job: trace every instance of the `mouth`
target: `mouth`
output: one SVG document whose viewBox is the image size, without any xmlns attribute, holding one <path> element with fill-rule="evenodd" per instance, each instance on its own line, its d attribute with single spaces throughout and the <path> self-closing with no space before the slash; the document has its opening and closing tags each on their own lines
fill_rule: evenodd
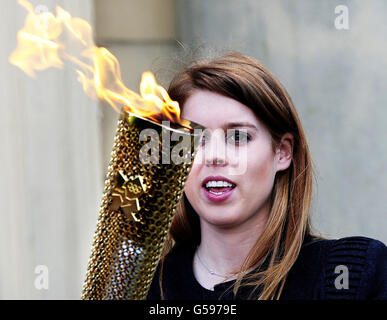
<svg viewBox="0 0 387 320">
<path fill-rule="evenodd" d="M 210 201 L 214 201 L 217 202 L 226 200 L 231 195 L 233 191 L 236 187 L 235 183 L 229 179 L 221 176 L 209 176 L 203 180 L 202 186 L 204 193 Z"/>
<path fill-rule="evenodd" d="M 218 195 L 222 194 L 226 192 L 228 192 L 236 187 L 235 184 L 234 186 L 228 187 L 208 187 L 204 186 L 205 190 L 213 194 Z"/>
</svg>

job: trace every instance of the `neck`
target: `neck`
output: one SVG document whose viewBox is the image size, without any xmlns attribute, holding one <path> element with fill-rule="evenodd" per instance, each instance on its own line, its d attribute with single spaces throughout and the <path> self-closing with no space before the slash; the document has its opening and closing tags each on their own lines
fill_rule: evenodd
<svg viewBox="0 0 387 320">
<path fill-rule="evenodd" d="M 247 256 L 262 233 L 266 224 L 268 213 L 263 213 L 257 215 L 252 219 L 241 225 L 231 228 L 222 228 L 210 224 L 202 220 L 201 221 L 201 242 L 198 248 L 198 253 L 201 259 L 205 262 L 208 267 L 217 273 L 223 275 L 229 275 L 235 272 L 238 272 Z"/>
</svg>

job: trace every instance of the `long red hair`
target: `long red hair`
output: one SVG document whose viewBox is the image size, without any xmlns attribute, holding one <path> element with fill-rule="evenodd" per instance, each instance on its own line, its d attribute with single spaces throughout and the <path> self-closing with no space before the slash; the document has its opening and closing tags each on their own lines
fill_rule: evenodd
<svg viewBox="0 0 387 320">
<path fill-rule="evenodd" d="M 182 109 L 187 98 L 196 90 L 202 89 L 214 92 L 236 100 L 252 109 L 261 122 L 266 126 L 272 137 L 273 152 L 283 135 L 289 131 L 294 137 L 292 163 L 288 169 L 277 172 L 271 196 L 270 214 L 265 229 L 249 253 L 242 266 L 233 289 L 235 294 L 241 285 L 261 288 L 258 299 L 279 299 L 288 273 L 296 260 L 305 237 L 311 234 L 310 219 L 310 209 L 312 196 L 313 174 L 310 153 L 304 132 L 299 118 L 290 96 L 281 84 L 264 66 L 254 59 L 238 53 L 230 53 L 210 61 L 204 60 L 196 61 L 177 74 L 172 81 L 168 90 L 170 97 L 179 103 Z M 184 195 L 179 203 L 161 259 L 160 286 L 163 298 L 162 283 L 162 276 L 165 256 L 175 246 L 186 244 L 198 246 L 200 242 L 200 227 L 199 218 L 187 199 Z M 265 260 L 268 266 L 256 273 L 247 274 L 247 270 Z"/>
</svg>

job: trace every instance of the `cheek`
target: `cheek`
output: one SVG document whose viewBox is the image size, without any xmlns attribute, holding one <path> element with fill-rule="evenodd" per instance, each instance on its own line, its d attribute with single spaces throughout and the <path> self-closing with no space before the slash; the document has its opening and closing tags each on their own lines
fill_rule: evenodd
<svg viewBox="0 0 387 320">
<path fill-rule="evenodd" d="M 198 189 L 199 184 L 200 186 L 200 181 L 198 177 L 199 171 L 200 171 L 200 167 L 197 163 L 196 165 L 194 160 L 194 162 L 189 175 L 186 181 L 184 188 L 185 194 L 186 192 L 187 197 L 192 195 L 195 189 Z"/>
<path fill-rule="evenodd" d="M 274 175 L 274 158 L 271 152 L 267 152 L 265 153 L 258 154 L 256 153 L 251 156 L 251 153 L 247 161 L 248 165 L 247 164 L 246 179 L 249 183 L 249 185 L 253 184 L 257 187 L 249 189 L 254 193 L 254 189 L 258 188 L 260 189 L 264 188 L 265 189 L 269 188 L 273 185 L 275 173 Z"/>
</svg>

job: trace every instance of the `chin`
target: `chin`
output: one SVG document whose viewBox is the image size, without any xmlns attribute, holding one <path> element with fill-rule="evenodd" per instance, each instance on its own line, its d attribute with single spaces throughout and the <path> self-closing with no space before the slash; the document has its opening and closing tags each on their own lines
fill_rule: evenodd
<svg viewBox="0 0 387 320">
<path fill-rule="evenodd" d="M 239 221 L 238 216 L 234 214 L 229 214 L 222 212 L 218 212 L 220 213 L 212 213 L 203 217 L 204 220 L 211 225 L 223 228 L 229 228 L 233 227 L 237 225 Z"/>
</svg>

